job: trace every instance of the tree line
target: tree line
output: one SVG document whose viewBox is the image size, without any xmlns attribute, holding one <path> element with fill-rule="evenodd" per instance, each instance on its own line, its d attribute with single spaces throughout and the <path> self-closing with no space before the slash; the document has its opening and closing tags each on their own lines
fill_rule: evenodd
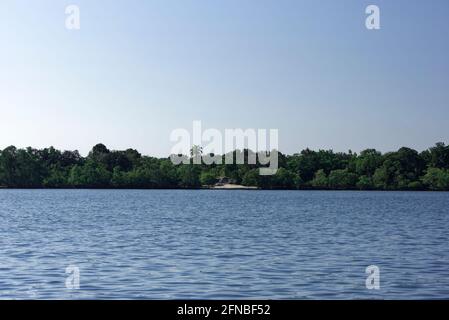
<svg viewBox="0 0 449 320">
<path fill-rule="evenodd" d="M 442 143 L 436 145 L 422 152 L 405 147 L 394 152 L 382 153 L 374 149 L 367 149 L 358 154 L 350 151 L 346 153 L 323 150 L 315 151 L 308 149 L 292 155 L 278 154 L 279 168 L 276 174 L 271 176 L 259 176 L 260 164 L 214 164 L 210 165 L 184 164 L 174 165 L 169 158 L 158 158 L 141 155 L 137 150 L 129 149 L 122 151 L 110 150 L 102 144 L 96 144 L 86 157 L 82 157 L 78 151 L 61 151 L 52 147 L 38 150 L 30 147 L 22 149 L 11 146 L 0 151 L 0 187 L 7 188 L 140 188 L 144 189 L 157 188 L 198 188 L 215 184 L 220 177 L 227 177 L 237 184 L 268 189 L 395 190 L 449 190 L 449 147 Z M 234 157 L 241 151 L 247 160 L 249 150 L 235 150 Z"/>
</svg>

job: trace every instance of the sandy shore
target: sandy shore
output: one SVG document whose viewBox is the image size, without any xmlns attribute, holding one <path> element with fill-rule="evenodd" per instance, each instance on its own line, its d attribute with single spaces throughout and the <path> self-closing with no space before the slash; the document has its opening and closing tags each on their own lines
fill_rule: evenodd
<svg viewBox="0 0 449 320">
<path fill-rule="evenodd" d="M 217 186 L 211 186 L 210 189 L 216 189 L 233 190 L 254 190 L 259 189 L 256 187 L 246 186 L 234 184 L 223 184 L 225 185 Z"/>
</svg>

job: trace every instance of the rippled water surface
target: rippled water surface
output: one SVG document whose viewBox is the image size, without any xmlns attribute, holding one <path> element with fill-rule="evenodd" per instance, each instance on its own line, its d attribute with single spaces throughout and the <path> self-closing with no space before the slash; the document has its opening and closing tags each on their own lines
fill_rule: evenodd
<svg viewBox="0 0 449 320">
<path fill-rule="evenodd" d="M 341 299 L 354 298 L 383 299 L 449 298 L 449 193 L 387 192 L 247 191 L 184 190 L 0 190 L 0 299 L 89 299 L 93 298 L 150 299 L 251 299 L 255 298 L 286 299 Z M 380 269 L 380 290 L 367 290 L 365 268 L 376 264 Z M 71 264 L 80 269 L 80 286 L 79 290 L 66 288 L 66 268 Z"/>
</svg>

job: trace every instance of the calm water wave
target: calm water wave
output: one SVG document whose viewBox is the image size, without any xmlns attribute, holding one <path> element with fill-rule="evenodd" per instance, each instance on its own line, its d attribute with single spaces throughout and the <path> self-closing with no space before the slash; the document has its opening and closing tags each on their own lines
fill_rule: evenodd
<svg viewBox="0 0 449 320">
<path fill-rule="evenodd" d="M 283 299 L 388 299 L 449 298 L 449 193 L 387 192 L 364 192 L 159 190 L 0 190 L 0 298 L 35 299 L 115 299 L 185 299 L 254 299 L 258 298 Z M 380 269 L 380 290 L 367 290 L 365 268 L 376 264 Z M 66 289 L 66 268 L 69 264 L 80 267 L 80 290 Z"/>
</svg>

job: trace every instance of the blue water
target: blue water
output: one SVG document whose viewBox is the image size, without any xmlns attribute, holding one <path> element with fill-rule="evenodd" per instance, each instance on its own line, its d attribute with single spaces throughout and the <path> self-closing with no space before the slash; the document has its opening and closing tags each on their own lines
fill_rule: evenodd
<svg viewBox="0 0 449 320">
<path fill-rule="evenodd" d="M 449 193 L 387 192 L 251 191 L 181 190 L 0 190 L 0 299 L 137 299 L 266 299 L 419 299 L 449 298 Z M 380 290 L 367 290 L 365 268 L 375 264 L 380 270 Z M 69 264 L 79 268 L 79 289 L 66 288 L 66 268 Z"/>
</svg>

